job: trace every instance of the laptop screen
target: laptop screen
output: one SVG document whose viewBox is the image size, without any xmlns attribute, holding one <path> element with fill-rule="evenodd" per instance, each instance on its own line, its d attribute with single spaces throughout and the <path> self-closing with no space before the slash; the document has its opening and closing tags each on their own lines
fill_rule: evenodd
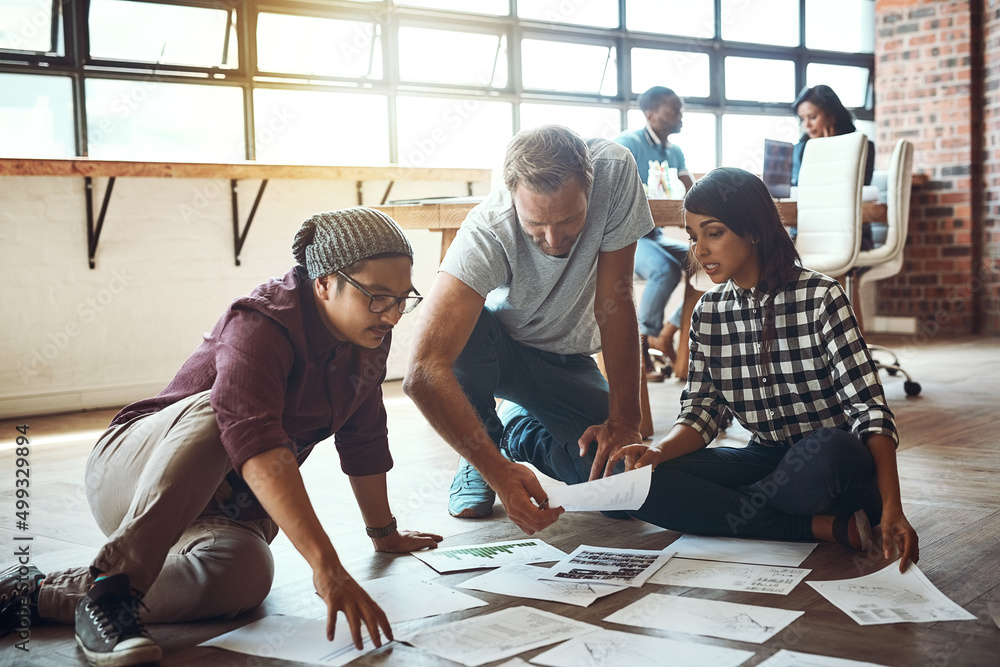
<svg viewBox="0 0 1000 667">
<path fill-rule="evenodd" d="M 773 198 L 788 198 L 790 194 L 793 147 L 792 143 L 769 139 L 765 139 L 764 146 L 764 155 L 762 179 Z"/>
</svg>

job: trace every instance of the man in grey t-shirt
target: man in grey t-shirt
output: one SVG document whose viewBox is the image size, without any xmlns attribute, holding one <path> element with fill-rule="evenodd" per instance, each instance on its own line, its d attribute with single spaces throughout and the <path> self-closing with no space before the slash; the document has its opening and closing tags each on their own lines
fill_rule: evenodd
<svg viewBox="0 0 1000 667">
<path fill-rule="evenodd" d="M 632 154 L 619 145 L 604 140 L 585 141 L 566 127 L 545 126 L 518 133 L 509 145 L 504 164 L 504 185 L 469 213 L 450 248 L 426 302 L 414 344 L 404 388 L 432 424 L 463 457 L 451 489 L 450 514 L 473 519 L 491 514 L 497 491 L 511 519 L 529 535 L 555 521 L 562 509 L 548 508 L 544 491 L 531 471 L 511 461 L 528 461 L 550 476 L 571 484 L 601 477 L 610 454 L 628 444 L 641 442 L 639 400 L 640 358 L 632 282 L 635 242 L 654 227 Z M 603 349 L 608 379 L 604 378 L 591 355 Z M 498 416 L 495 398 L 505 399 Z"/>
</svg>

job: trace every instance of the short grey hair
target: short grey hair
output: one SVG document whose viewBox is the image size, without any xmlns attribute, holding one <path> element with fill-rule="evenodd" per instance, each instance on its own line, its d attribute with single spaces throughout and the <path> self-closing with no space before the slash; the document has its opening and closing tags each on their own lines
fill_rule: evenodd
<svg viewBox="0 0 1000 667">
<path fill-rule="evenodd" d="M 508 190 L 513 194 L 521 185 L 535 192 L 546 194 L 556 192 L 572 180 L 576 180 L 586 193 L 590 192 L 594 176 L 593 162 L 586 142 L 574 130 L 558 125 L 544 125 L 535 128 L 518 132 L 511 141 L 507 149 L 503 169 L 503 179 Z"/>
</svg>

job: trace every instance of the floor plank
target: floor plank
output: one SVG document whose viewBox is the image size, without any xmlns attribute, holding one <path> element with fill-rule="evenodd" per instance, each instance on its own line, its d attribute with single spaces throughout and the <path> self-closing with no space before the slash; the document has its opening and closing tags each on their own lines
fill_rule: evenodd
<svg viewBox="0 0 1000 667">
<path fill-rule="evenodd" d="M 995 397 L 1000 395 L 1000 338 L 938 338 L 915 345 L 900 337 L 870 337 L 900 347 L 905 365 L 924 388 L 920 397 L 906 397 L 900 378 L 884 377 L 886 393 L 902 434 L 899 458 L 905 511 L 921 535 L 921 568 L 943 592 L 977 616 L 978 621 L 860 627 L 806 585 L 799 585 L 788 597 L 653 585 L 603 598 L 587 609 L 465 591 L 490 603 L 488 607 L 417 622 L 428 626 L 521 603 L 599 624 L 604 617 L 650 591 L 803 610 L 805 615 L 762 646 L 671 632 L 632 631 L 700 643 L 738 647 L 756 653 L 745 665 L 755 665 L 782 648 L 870 661 L 895 667 L 996 665 L 1000 649 L 1000 495 L 996 491 L 1000 462 Z M 81 483 L 89 448 L 116 411 L 98 411 L 0 422 L 0 468 L 8 478 L 0 486 L 0 553 L 10 554 L 17 531 L 12 514 L 15 424 L 29 423 L 32 442 L 32 555 L 45 571 L 86 564 L 104 539 L 88 511 Z M 458 460 L 401 393 L 398 381 L 385 386 L 395 467 L 389 474 L 390 499 L 401 526 L 443 533 L 449 546 L 521 538 L 498 504 L 493 518 L 476 522 L 451 518 L 445 511 L 447 490 Z M 272 546 L 277 572 L 270 596 L 260 608 L 238 619 L 150 628 L 165 650 L 164 666 L 293 665 L 285 660 L 261 659 L 195 646 L 202 641 L 272 613 L 322 617 L 325 611 L 314 593 L 308 566 L 281 534 Z M 374 554 L 333 447 L 319 446 L 302 471 L 317 511 L 349 570 L 360 580 L 396 575 L 433 578 L 452 586 L 478 573 L 439 575 L 411 555 Z M 580 544 L 662 549 L 680 536 L 637 521 L 616 521 L 597 514 L 567 514 L 539 537 L 568 552 Z M 58 666 L 84 664 L 69 627 L 42 624 L 33 627 L 28 662 L 8 638 L 0 641 L 0 665 Z M 836 545 L 820 544 L 804 563 L 814 581 L 855 577 L 886 566 L 879 554 L 855 554 Z M 395 642 L 353 663 L 359 665 L 415 666 L 452 664 Z M 682 383 L 674 379 L 649 387 L 656 432 L 664 435 L 675 417 Z M 737 424 L 721 435 L 720 444 L 741 446 L 748 436 Z M 525 660 L 545 650 L 539 649 L 521 655 Z"/>
</svg>

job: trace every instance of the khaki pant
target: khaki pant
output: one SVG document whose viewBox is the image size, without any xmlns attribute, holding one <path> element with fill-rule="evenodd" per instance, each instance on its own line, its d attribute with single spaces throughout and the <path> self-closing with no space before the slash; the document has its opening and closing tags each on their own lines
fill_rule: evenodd
<svg viewBox="0 0 1000 667">
<path fill-rule="evenodd" d="M 260 605 L 268 593 L 273 579 L 273 559 L 268 545 L 278 531 L 272 520 L 241 521 L 228 518 L 219 507 L 234 506 L 226 476 L 232 465 L 221 443 L 217 422 L 209 401 L 209 391 L 185 399 L 159 412 L 106 430 L 87 461 L 85 484 L 87 498 L 97 523 L 108 539 L 91 565 L 94 570 L 111 574 L 128 573 L 131 586 L 145 595 L 143 602 L 148 608 L 143 617 L 147 623 L 184 622 L 217 617 L 231 617 Z M 93 582 L 92 568 L 84 567 L 48 574 L 39 596 L 39 613 L 43 618 L 72 623 L 77 604 Z"/>
</svg>

